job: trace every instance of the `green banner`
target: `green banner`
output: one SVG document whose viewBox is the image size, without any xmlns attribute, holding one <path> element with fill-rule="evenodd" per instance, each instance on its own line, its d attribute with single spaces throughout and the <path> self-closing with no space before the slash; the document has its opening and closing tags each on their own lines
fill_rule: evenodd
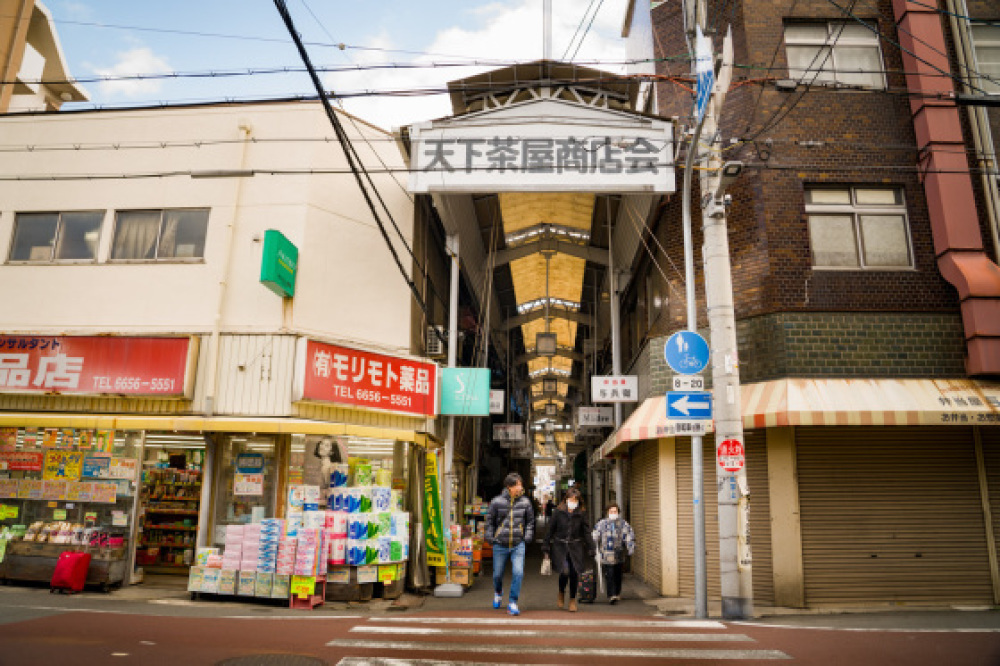
<svg viewBox="0 0 1000 666">
<path fill-rule="evenodd" d="M 427 566 L 447 566 L 447 556 L 444 539 L 438 478 L 438 469 L 436 453 L 427 452 L 425 468 L 424 491 L 424 513 L 425 539 L 427 551 Z"/>
</svg>

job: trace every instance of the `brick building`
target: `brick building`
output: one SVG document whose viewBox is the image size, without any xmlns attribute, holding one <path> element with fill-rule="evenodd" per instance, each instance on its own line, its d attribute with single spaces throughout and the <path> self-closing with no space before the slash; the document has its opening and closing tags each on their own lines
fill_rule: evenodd
<svg viewBox="0 0 1000 666">
<path fill-rule="evenodd" d="M 995 152 L 1000 134 L 1000 108 L 957 106 L 952 91 L 978 96 L 1000 90 L 1000 7 L 990 1 L 926 3 L 881 0 L 795 0 L 777 5 L 761 0 L 709 2 L 708 26 L 718 53 L 727 27 L 733 30 L 736 68 L 713 149 L 745 164 L 728 212 L 748 472 L 754 597 L 758 605 L 807 606 L 853 603 L 1000 602 L 1000 581 L 995 546 L 1000 511 L 1000 290 Z M 663 355 L 664 337 L 686 326 L 680 195 L 663 203 L 623 296 L 623 352 L 646 398 L 594 458 L 628 455 L 630 516 L 642 543 L 633 571 L 668 595 L 694 596 L 690 438 L 670 436 L 663 396 L 671 376 Z M 691 124 L 690 72 L 681 3 L 655 3 L 652 14 L 658 61 L 658 112 Z M 719 596 L 713 439 L 705 437 L 709 599 Z M 697 261 L 699 327 L 707 328 L 701 261 Z M 694 245 L 701 247 L 699 196 L 694 193 Z"/>
</svg>

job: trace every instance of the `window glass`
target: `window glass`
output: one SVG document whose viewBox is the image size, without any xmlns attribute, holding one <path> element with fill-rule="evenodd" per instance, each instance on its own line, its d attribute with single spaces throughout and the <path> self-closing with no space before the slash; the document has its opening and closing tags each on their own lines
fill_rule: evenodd
<svg viewBox="0 0 1000 666">
<path fill-rule="evenodd" d="M 789 76 L 800 81 L 822 83 L 826 82 L 877 88 L 884 88 L 885 84 L 878 35 L 867 27 L 856 23 L 837 23 L 787 24 L 784 29 Z"/>
<path fill-rule="evenodd" d="M 61 228 L 55 254 L 55 259 L 74 260 L 95 259 L 102 221 L 104 213 L 88 212 L 79 213 L 63 213 L 61 217 Z"/>
<path fill-rule="evenodd" d="M 16 215 L 14 238 L 10 255 L 10 261 L 50 261 L 52 257 L 52 248 L 55 240 L 58 221 L 58 213 L 31 213 Z"/>
<path fill-rule="evenodd" d="M 795 41 L 804 41 L 817 42 L 821 43 L 827 40 L 828 32 L 826 25 L 822 24 L 790 24 L 785 27 L 785 32 L 786 40 L 790 42 Z"/>
<path fill-rule="evenodd" d="M 807 201 L 814 204 L 851 204 L 850 190 L 826 189 L 813 189 L 807 191 Z"/>
<path fill-rule="evenodd" d="M 880 55 L 877 47 L 850 47 L 840 46 L 835 51 L 837 78 L 843 83 L 853 85 L 872 87 L 880 87 L 882 79 Z"/>
<path fill-rule="evenodd" d="M 876 38 L 875 33 L 870 28 L 855 22 L 830 25 L 830 30 L 835 39 L 839 33 L 840 40 L 871 40 Z"/>
<path fill-rule="evenodd" d="M 900 194 L 898 190 L 892 189 L 868 189 L 859 188 L 855 189 L 855 199 L 859 205 L 895 205 L 900 203 Z"/>
<path fill-rule="evenodd" d="M 855 236 L 853 228 L 853 218 L 849 216 L 809 215 L 810 236 L 814 265 L 828 267 L 855 267 L 859 266 Z"/>
<path fill-rule="evenodd" d="M 826 47 L 802 46 L 788 46 L 787 51 L 790 76 L 799 80 L 816 81 L 834 81 L 833 61 L 830 55 L 830 49 Z"/>
<path fill-rule="evenodd" d="M 208 219 L 208 209 L 178 209 L 174 210 L 125 211 L 118 213 L 111 258 L 121 260 L 145 260 L 195 258 L 203 258 Z"/>
<path fill-rule="evenodd" d="M 909 250 L 904 216 L 895 215 L 860 215 L 862 243 L 864 249 L 865 265 L 875 267 L 897 267 L 910 265 Z"/>
<path fill-rule="evenodd" d="M 118 213 L 111 259 L 154 259 L 161 215 L 160 211 L 130 211 Z"/>
<path fill-rule="evenodd" d="M 203 256 L 208 217 L 208 210 L 175 210 L 165 212 L 158 253 L 158 258 L 190 258 Z"/>
<path fill-rule="evenodd" d="M 978 25 L 971 28 L 979 74 L 982 74 L 981 86 L 985 91 L 993 93 L 1000 93 L 1000 26 L 990 25 Z"/>
</svg>

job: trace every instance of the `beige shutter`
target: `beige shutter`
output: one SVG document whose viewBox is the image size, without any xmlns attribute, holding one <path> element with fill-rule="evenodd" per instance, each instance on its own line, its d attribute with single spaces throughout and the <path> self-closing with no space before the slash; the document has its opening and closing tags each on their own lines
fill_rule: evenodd
<svg viewBox="0 0 1000 666">
<path fill-rule="evenodd" d="M 662 584 L 661 537 L 660 522 L 658 444 L 656 441 L 646 441 L 632 448 L 630 453 L 629 506 L 629 521 L 636 533 L 636 548 L 631 564 L 631 570 L 633 574 L 657 590 L 661 589 Z"/>
<path fill-rule="evenodd" d="M 992 589 L 971 427 L 798 427 L 796 433 L 806 606 L 869 602 L 992 602 Z"/>
</svg>

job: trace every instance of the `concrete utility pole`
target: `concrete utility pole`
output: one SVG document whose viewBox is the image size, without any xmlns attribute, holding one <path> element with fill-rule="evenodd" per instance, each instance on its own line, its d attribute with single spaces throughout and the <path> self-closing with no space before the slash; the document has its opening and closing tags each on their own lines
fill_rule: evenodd
<svg viewBox="0 0 1000 666">
<path fill-rule="evenodd" d="M 710 340 L 716 446 L 736 442 L 732 449 L 739 451 L 737 471 L 728 471 L 719 464 L 715 464 L 718 498 L 719 545 L 722 618 L 727 619 L 744 619 L 752 616 L 752 568 L 749 544 L 749 492 L 746 473 L 737 344 L 731 268 L 727 233 L 725 188 L 742 172 L 742 164 L 736 161 L 723 164 L 718 126 L 723 104 L 732 76 L 732 37 L 730 31 L 724 43 L 722 66 L 707 106 L 702 133 L 710 144 L 705 167 L 701 174 L 704 268 Z M 704 29 L 705 13 L 699 13 L 700 27 Z"/>
</svg>

